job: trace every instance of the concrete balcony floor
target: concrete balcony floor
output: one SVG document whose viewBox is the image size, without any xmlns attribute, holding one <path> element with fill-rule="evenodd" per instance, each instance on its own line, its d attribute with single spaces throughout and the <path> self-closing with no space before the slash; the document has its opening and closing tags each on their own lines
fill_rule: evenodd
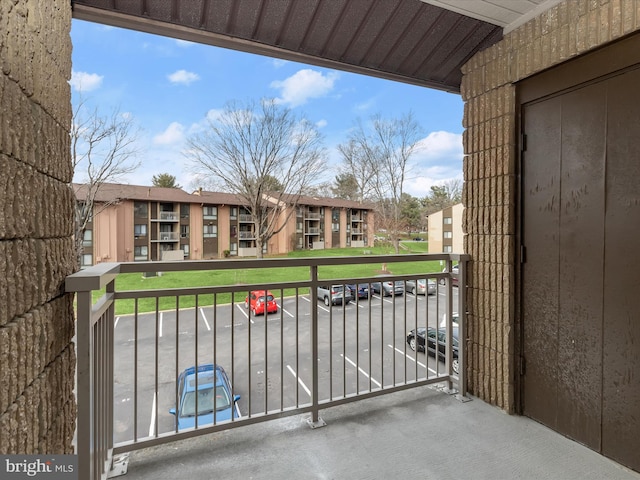
<svg viewBox="0 0 640 480">
<path fill-rule="evenodd" d="M 123 480 L 287 479 L 365 479 L 420 478 L 444 480 L 449 479 L 547 479 L 640 480 L 640 475 L 528 418 L 508 415 L 477 398 L 464 403 L 432 386 L 382 396 L 321 411 L 321 417 L 328 425 L 312 430 L 307 424 L 308 415 L 295 416 L 203 436 L 131 453 L 128 472 Z"/>
</svg>

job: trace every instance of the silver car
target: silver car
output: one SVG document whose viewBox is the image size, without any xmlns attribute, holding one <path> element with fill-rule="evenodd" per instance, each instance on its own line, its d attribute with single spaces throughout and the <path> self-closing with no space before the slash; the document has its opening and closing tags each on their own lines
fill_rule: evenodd
<svg viewBox="0 0 640 480">
<path fill-rule="evenodd" d="M 317 288 L 318 300 L 322 300 L 326 306 L 345 303 L 346 304 L 355 299 L 352 290 L 346 285 L 324 285 Z"/>
<path fill-rule="evenodd" d="M 419 279 L 417 280 L 408 280 L 406 283 L 406 291 L 415 295 L 432 295 L 436 293 L 437 285 L 435 279 Z"/>
</svg>

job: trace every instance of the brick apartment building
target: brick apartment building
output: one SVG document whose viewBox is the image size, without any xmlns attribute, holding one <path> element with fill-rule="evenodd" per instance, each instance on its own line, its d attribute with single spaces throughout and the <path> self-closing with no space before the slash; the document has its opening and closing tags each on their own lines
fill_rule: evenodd
<svg viewBox="0 0 640 480">
<path fill-rule="evenodd" d="M 87 266 L 103 262 L 191 259 L 196 260 L 221 258 L 227 256 L 249 257 L 256 256 L 256 227 L 254 219 L 237 195 L 199 190 L 190 194 L 181 189 L 117 184 L 103 184 L 99 190 L 93 215 L 84 234 L 82 265 Z M 263 245 L 263 254 L 283 254 L 295 250 L 373 246 L 374 216 L 371 206 L 340 199 L 304 196 L 280 214 L 286 225 Z M 83 202 L 86 197 L 86 186 L 74 184 L 77 202 Z"/>
</svg>

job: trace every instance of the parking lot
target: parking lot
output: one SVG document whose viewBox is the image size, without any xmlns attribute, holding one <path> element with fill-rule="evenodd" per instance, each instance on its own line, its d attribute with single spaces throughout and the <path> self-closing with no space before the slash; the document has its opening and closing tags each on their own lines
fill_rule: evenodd
<svg viewBox="0 0 640 480">
<path fill-rule="evenodd" d="M 446 314 L 445 295 L 440 291 L 435 295 L 425 296 L 408 294 L 395 297 L 373 296 L 369 299 L 360 299 L 344 305 L 326 306 L 321 302 L 311 306 L 309 295 L 277 298 L 279 312 L 257 317 L 245 308 L 244 297 L 226 305 L 204 305 L 194 308 L 120 317 L 115 319 L 115 398 L 114 439 L 116 443 L 175 430 L 175 417 L 168 412 L 177 402 L 176 378 L 181 371 L 196 364 L 215 363 L 224 367 L 230 377 L 234 394 L 242 396 L 237 405 L 242 416 L 256 416 L 283 409 L 298 407 L 310 403 L 313 380 L 312 365 L 312 308 L 318 308 L 318 397 L 321 402 L 444 373 L 444 364 L 422 353 L 414 353 L 406 343 L 407 332 L 419 326 L 437 326 Z M 454 287 L 454 305 L 458 291 Z"/>
</svg>

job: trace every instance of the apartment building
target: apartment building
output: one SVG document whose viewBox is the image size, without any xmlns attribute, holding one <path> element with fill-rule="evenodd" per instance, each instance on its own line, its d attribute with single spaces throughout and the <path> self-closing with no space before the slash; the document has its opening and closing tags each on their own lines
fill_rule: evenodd
<svg viewBox="0 0 640 480">
<path fill-rule="evenodd" d="M 91 218 L 84 235 L 83 243 L 82 266 L 88 266 L 103 262 L 191 259 L 213 259 L 233 256 L 250 257 L 257 255 L 256 221 L 238 195 L 198 190 L 190 194 L 181 189 L 117 184 L 103 184 L 99 190 Z M 373 246 L 374 216 L 372 206 L 341 199 L 304 196 L 278 213 L 283 228 L 263 245 L 263 254 L 285 254 L 293 250 Z M 86 200 L 86 185 L 74 184 L 76 199 L 80 203 Z"/>
<path fill-rule="evenodd" d="M 464 208 L 463 204 L 460 203 L 429 215 L 428 220 L 428 231 L 429 253 L 465 253 L 464 248 L 464 241 L 462 223 Z"/>
</svg>

